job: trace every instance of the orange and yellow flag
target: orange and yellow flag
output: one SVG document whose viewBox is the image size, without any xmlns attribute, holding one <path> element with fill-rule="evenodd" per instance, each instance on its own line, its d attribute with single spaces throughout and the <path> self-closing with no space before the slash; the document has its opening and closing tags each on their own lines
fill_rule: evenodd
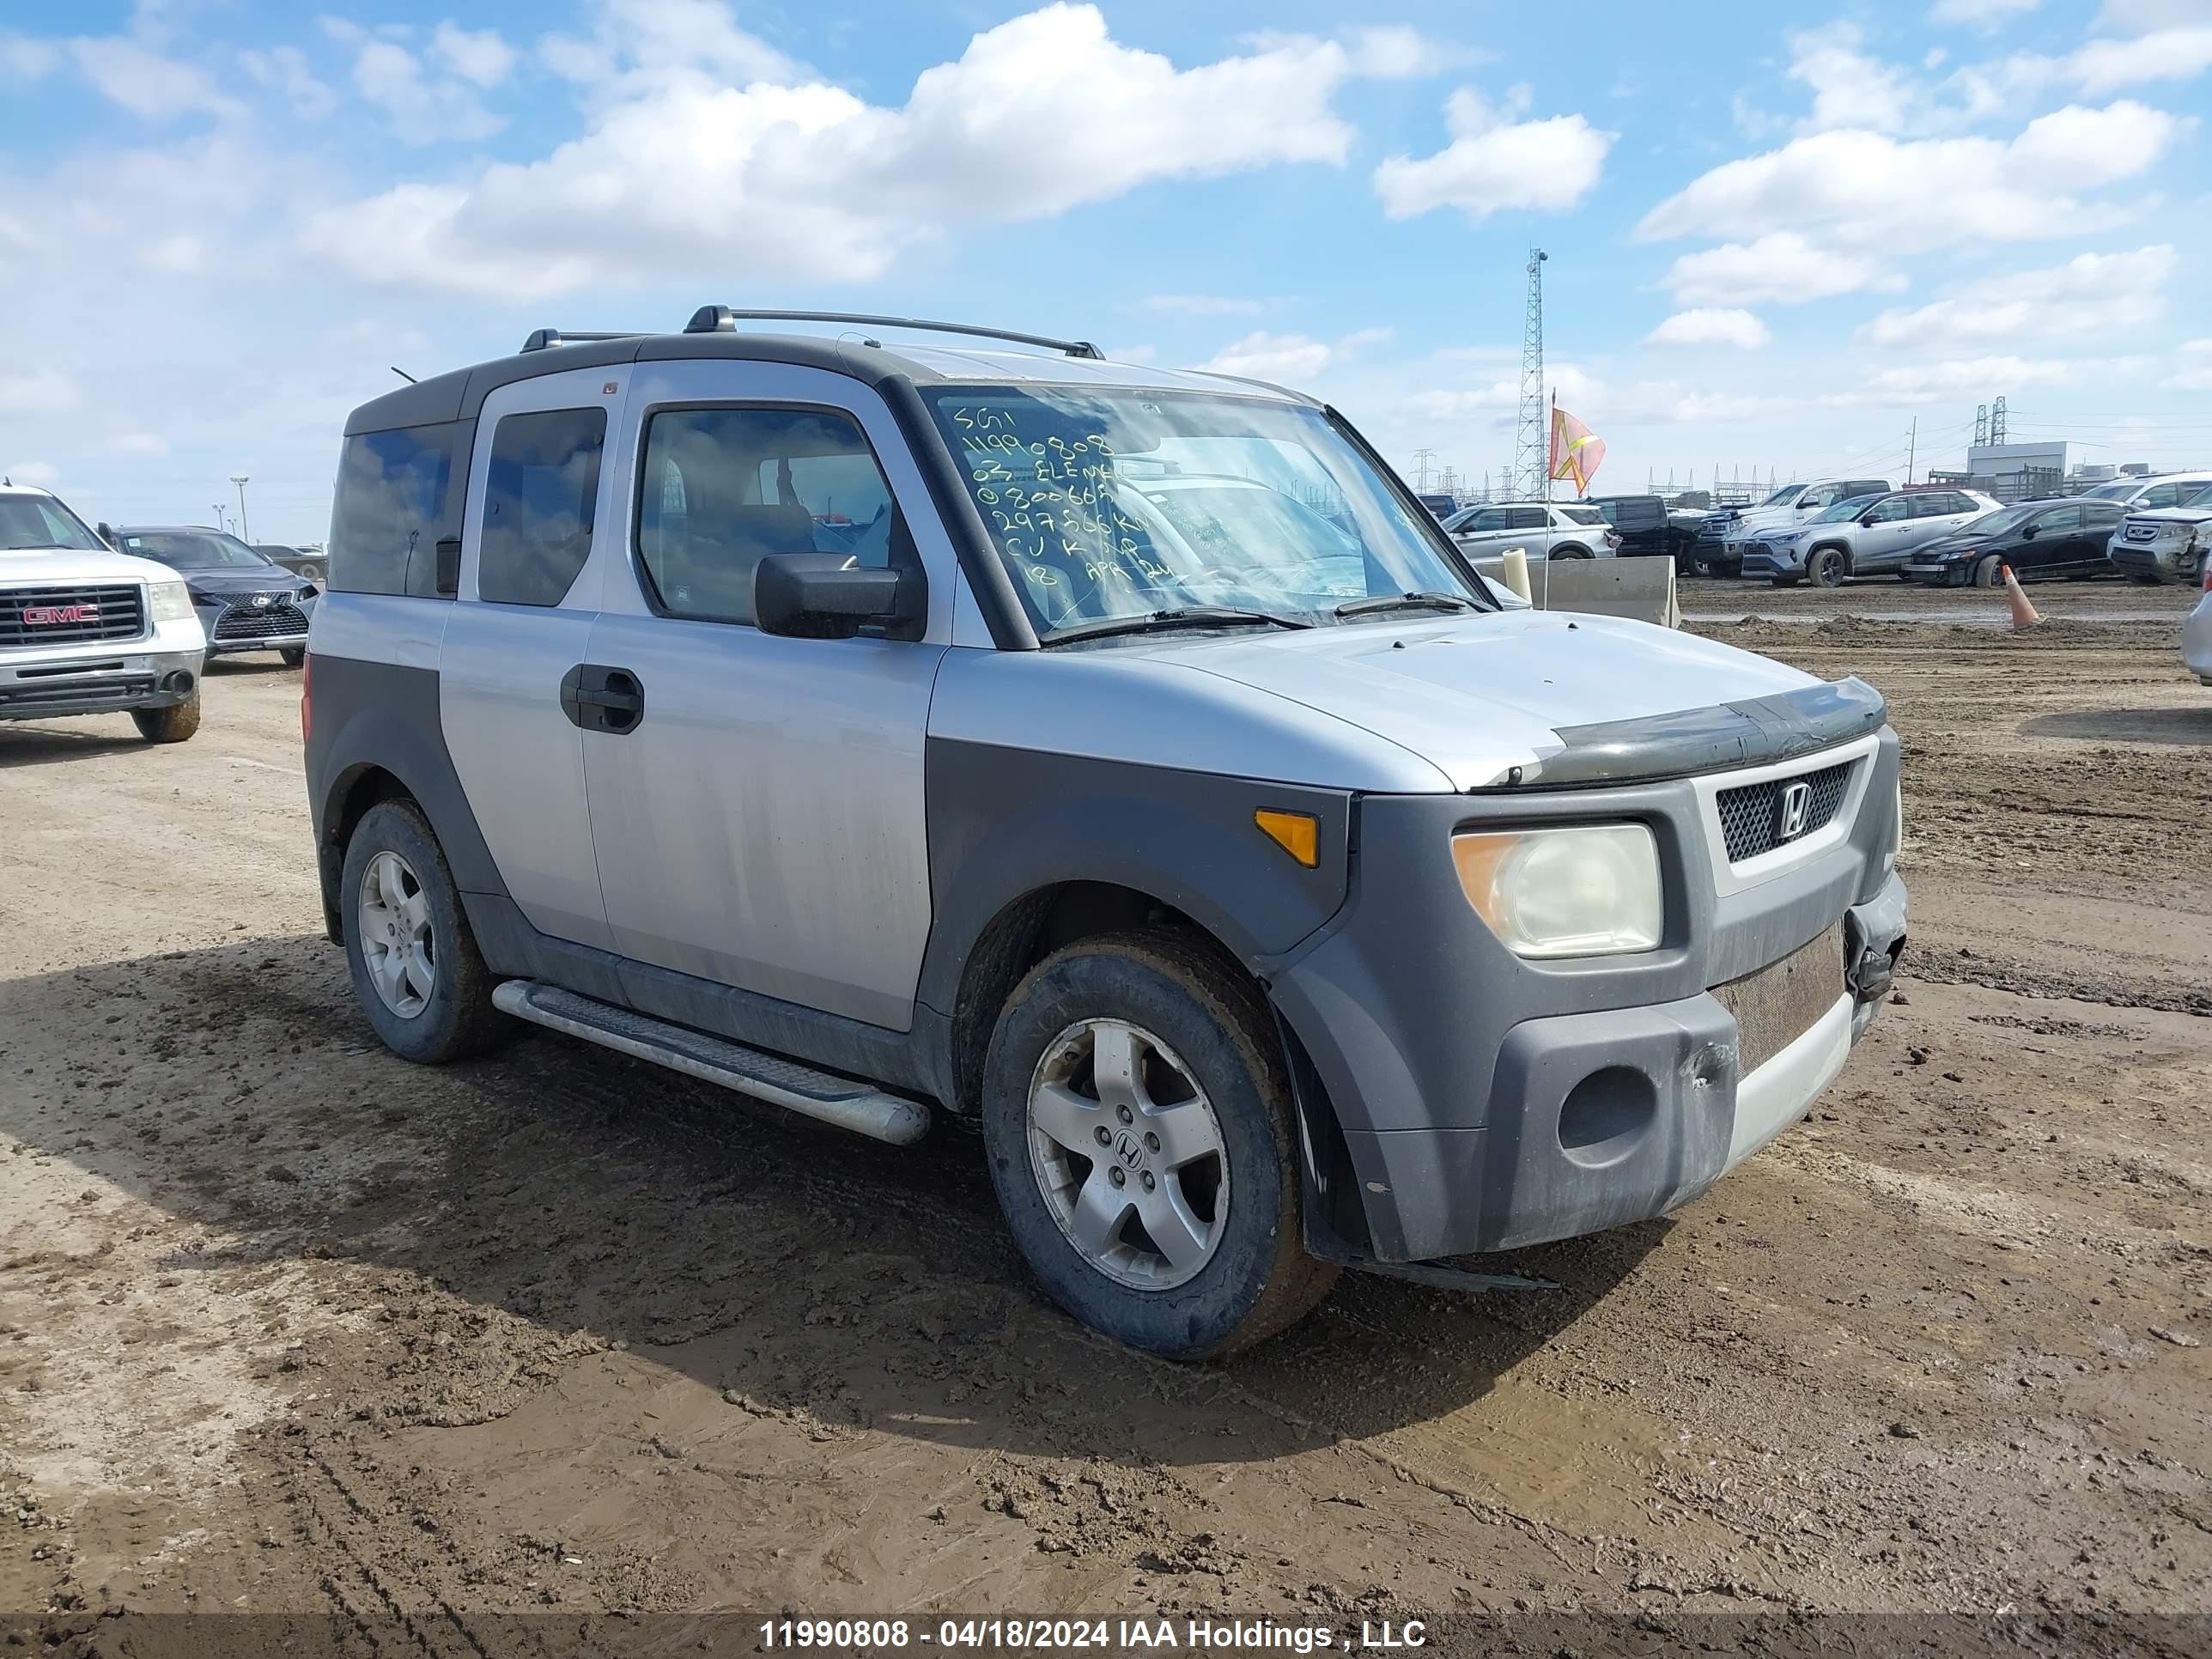
<svg viewBox="0 0 2212 1659">
<path fill-rule="evenodd" d="M 1548 477 L 1554 480 L 1572 480 L 1578 494 L 1586 493 L 1589 483 L 1604 459 L 1607 446 L 1589 428 L 1553 404 Z"/>
</svg>

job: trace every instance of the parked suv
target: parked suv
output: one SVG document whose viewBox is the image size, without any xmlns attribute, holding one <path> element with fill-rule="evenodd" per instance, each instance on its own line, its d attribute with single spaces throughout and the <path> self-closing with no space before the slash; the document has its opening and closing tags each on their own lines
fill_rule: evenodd
<svg viewBox="0 0 2212 1659">
<path fill-rule="evenodd" d="M 1533 561 L 1547 558 L 1579 559 L 1613 556 L 1620 539 L 1596 507 L 1586 504 L 1527 502 L 1472 507 L 1454 516 L 1448 527 L 1455 544 L 1473 557 L 1489 557 L 1515 547 L 1523 548 Z"/>
<path fill-rule="evenodd" d="M 1906 921 L 1897 852 L 1899 750 L 1879 694 L 1691 636 L 1604 617 L 1506 610 L 1363 438 L 1320 402 L 1246 380 L 1103 362 L 1088 344 L 927 325 L 953 345 L 878 343 L 916 324 L 839 315 L 844 339 L 738 331 L 762 314 L 703 308 L 684 333 L 563 341 L 544 330 L 519 355 L 394 390 L 349 418 L 302 701 L 307 777 L 325 915 L 368 1023 L 397 1054 L 434 1063 L 484 1048 L 518 1017 L 896 1144 L 914 1140 L 939 1110 L 974 1120 L 1011 1233 L 1045 1287 L 1079 1317 L 1130 1344 L 1184 1357 L 1230 1352 L 1298 1318 L 1344 1265 L 1477 1285 L 1434 1260 L 1577 1235 L 1669 1211 L 1801 1117 L 1887 995 Z"/>
<path fill-rule="evenodd" d="M 1705 514 L 1692 556 L 1696 574 L 1741 574 L 1742 556 L 1749 543 L 1770 531 L 1795 528 L 1809 514 L 1826 511 L 1843 501 L 1889 493 L 1894 486 L 1886 480 L 1863 479 L 1802 483 L 1784 485 L 1753 507 L 1727 507 Z"/>
<path fill-rule="evenodd" d="M 2132 507 L 2110 536 L 2106 549 L 2112 566 L 2139 584 L 2160 584 L 2172 580 L 2197 580 L 2208 570 L 2208 550 L 2212 550 L 2212 482 L 2186 489 L 2175 504 L 2153 508 Z"/>
<path fill-rule="evenodd" d="M 1776 586 L 1789 586 L 1808 578 L 1817 586 L 1833 587 L 1855 576 L 1899 574 L 1915 549 L 1942 538 L 2000 506 L 1993 497 L 1967 490 L 1922 489 L 1842 501 L 1801 526 L 1765 531 L 1746 544 L 1741 568 L 1745 578 L 1765 577 Z"/>
<path fill-rule="evenodd" d="M 198 729 L 205 639 L 183 583 L 158 563 L 117 554 L 57 497 L 41 489 L 0 484 L 0 720 L 41 719 L 94 713 L 129 712 L 143 738 L 161 743 L 185 741 Z"/>
<path fill-rule="evenodd" d="M 299 666 L 304 656 L 313 610 L 320 590 L 319 585 L 276 564 L 269 556 L 224 532 L 189 526 L 125 526 L 107 532 L 118 547 L 126 553 L 158 561 L 184 576 L 205 629 L 210 656 L 276 649 L 287 665 Z"/>
</svg>

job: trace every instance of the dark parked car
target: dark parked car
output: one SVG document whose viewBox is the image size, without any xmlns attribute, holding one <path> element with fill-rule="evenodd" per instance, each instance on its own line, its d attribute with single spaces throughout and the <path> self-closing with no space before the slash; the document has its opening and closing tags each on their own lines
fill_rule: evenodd
<svg viewBox="0 0 2212 1659">
<path fill-rule="evenodd" d="M 208 656 L 276 649 L 287 665 L 297 665 L 303 660 L 314 601 L 320 586 L 284 568 L 235 537 L 202 526 L 157 526 L 103 527 L 102 532 L 118 551 L 165 563 L 183 575 L 208 638 Z"/>
<path fill-rule="evenodd" d="M 1451 516 L 1459 510 L 1459 504 L 1451 495 L 1432 492 L 1418 494 L 1416 497 L 1440 522 Z"/>
<path fill-rule="evenodd" d="M 254 549 L 279 566 L 318 584 L 322 582 L 326 572 L 327 560 L 325 555 L 319 550 L 298 548 L 285 544 L 256 544 Z"/>
<path fill-rule="evenodd" d="M 1674 559 L 1680 572 L 1689 572 L 1704 515 L 1699 512 L 1675 513 L 1656 495 L 1642 494 L 1589 498 L 1586 504 L 1596 507 L 1620 538 L 1618 556 L 1666 556 Z"/>
<path fill-rule="evenodd" d="M 1934 585 L 1994 586 L 2001 566 L 2009 564 L 2021 582 L 2104 575 L 2114 573 L 2107 544 L 2127 514 L 2124 505 L 2117 501 L 2077 499 L 2019 503 L 1986 514 L 1913 551 L 1899 573 L 1905 580 Z"/>
</svg>

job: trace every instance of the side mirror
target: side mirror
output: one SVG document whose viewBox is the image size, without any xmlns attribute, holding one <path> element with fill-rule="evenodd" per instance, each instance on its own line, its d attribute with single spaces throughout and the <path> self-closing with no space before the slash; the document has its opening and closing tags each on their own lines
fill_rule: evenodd
<svg viewBox="0 0 2212 1659">
<path fill-rule="evenodd" d="M 107 521 L 100 521 L 96 526 L 96 532 L 100 540 L 111 549 L 120 552 L 119 536 Z"/>
<path fill-rule="evenodd" d="M 2023 539 L 2034 539 L 2039 533 L 2039 526 L 2033 521 L 2021 526 L 2020 533 Z"/>
<path fill-rule="evenodd" d="M 753 577 L 753 607 L 756 623 L 764 634 L 794 637 L 849 639 L 866 627 L 879 627 L 896 636 L 918 637 L 926 612 L 923 580 L 919 571 L 860 566 L 850 555 L 831 553 L 768 555 L 758 561 Z"/>
<path fill-rule="evenodd" d="M 1809 499 L 1802 499 L 1794 504 L 1798 511 L 1810 510 L 1819 504 Z"/>
</svg>

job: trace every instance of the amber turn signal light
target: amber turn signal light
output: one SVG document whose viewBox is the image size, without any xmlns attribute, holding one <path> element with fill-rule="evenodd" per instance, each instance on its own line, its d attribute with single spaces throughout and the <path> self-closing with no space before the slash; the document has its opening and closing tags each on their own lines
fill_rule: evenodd
<svg viewBox="0 0 2212 1659">
<path fill-rule="evenodd" d="M 1299 863 L 1308 868 L 1318 867 L 1318 823 L 1316 817 L 1309 814 L 1263 808 L 1255 811 L 1254 817 L 1256 825 Z"/>
</svg>

